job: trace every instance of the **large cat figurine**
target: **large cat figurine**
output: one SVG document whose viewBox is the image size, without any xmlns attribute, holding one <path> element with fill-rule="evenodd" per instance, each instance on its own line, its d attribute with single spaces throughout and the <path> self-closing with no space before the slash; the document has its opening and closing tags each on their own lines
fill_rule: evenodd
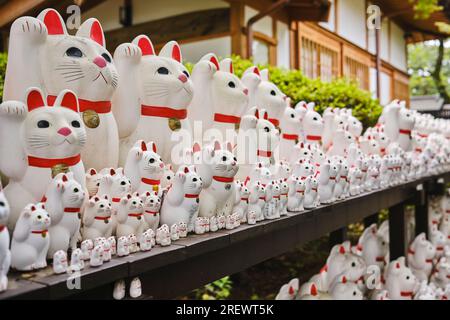
<svg viewBox="0 0 450 320">
<path fill-rule="evenodd" d="M 26 16 L 17 19 L 12 25 L 10 35 L 8 62 L 5 81 L 4 100 L 22 100 L 26 89 L 33 86 L 40 87 L 46 93 L 49 105 L 53 105 L 59 92 L 68 88 L 77 94 L 79 101 L 79 110 L 87 127 L 87 141 L 86 146 L 82 153 L 82 157 L 88 168 L 92 167 L 99 170 L 105 167 L 116 167 L 118 162 L 118 135 L 116 122 L 111 111 L 111 97 L 118 84 L 118 74 L 111 56 L 105 47 L 105 38 L 99 21 L 94 18 L 89 19 L 81 25 L 75 36 L 69 35 L 63 20 L 57 11 L 53 9 L 46 9 L 35 18 Z"/>
<path fill-rule="evenodd" d="M 194 67 L 192 73 L 192 81 L 196 89 L 193 98 L 189 107 L 189 118 L 193 129 L 195 122 L 201 123 L 203 131 L 213 128 L 219 130 L 216 132 L 211 132 L 210 141 L 214 138 L 220 141 L 231 141 L 235 144 L 235 128 L 240 122 L 242 114 L 246 111 L 248 103 L 248 90 L 242 83 L 238 77 L 234 75 L 232 60 L 228 58 L 223 60 L 219 63 L 217 58 L 214 54 L 210 53 L 200 59 L 200 60 Z"/>
<path fill-rule="evenodd" d="M 115 51 L 114 56 L 119 72 L 124 75 L 113 100 L 113 110 L 118 122 L 120 141 L 120 165 L 124 164 L 129 151 L 137 140 L 152 141 L 160 147 L 159 151 L 164 163 L 172 163 L 171 154 L 174 146 L 180 144 L 176 136 L 172 133 L 182 134 L 187 133 L 186 147 L 191 145 L 191 130 L 189 121 L 187 117 L 187 108 L 193 96 L 193 88 L 189 73 L 182 63 L 182 57 L 179 45 L 174 41 L 167 43 L 157 56 L 149 38 L 142 34 L 129 43 L 121 44 Z"/>
<path fill-rule="evenodd" d="M 72 91 L 66 90 L 62 91 L 56 99 L 53 107 L 48 107 L 40 89 L 30 88 L 26 95 L 26 105 L 18 101 L 5 101 L 0 106 L 0 169 L 10 180 L 5 192 L 11 206 L 11 214 L 7 227 L 12 231 L 22 209 L 29 203 L 34 203 L 41 200 L 54 175 L 62 171 L 73 171 L 74 178 L 85 190 L 85 171 L 80 155 L 86 141 L 86 133 L 84 125 L 78 112 L 78 98 Z"/>
<path fill-rule="evenodd" d="M 51 226 L 49 227 L 50 239 L 50 244 L 47 257 L 51 259 L 57 251 L 62 250 L 66 253 L 69 248 L 76 249 L 81 223 L 81 210 L 85 197 L 85 192 L 77 181 L 73 179 L 73 173 L 70 172 L 66 174 L 60 173 L 55 177 L 47 189 L 45 196 L 45 202 L 46 210 L 49 214 L 51 219 Z"/>
</svg>

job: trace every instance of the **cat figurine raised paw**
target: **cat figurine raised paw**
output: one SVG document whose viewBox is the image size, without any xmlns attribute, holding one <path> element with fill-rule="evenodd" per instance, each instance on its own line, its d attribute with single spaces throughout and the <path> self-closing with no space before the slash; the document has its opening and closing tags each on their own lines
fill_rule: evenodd
<svg viewBox="0 0 450 320">
<path fill-rule="evenodd" d="M 88 201 L 83 217 L 83 224 L 82 235 L 84 240 L 90 239 L 94 239 L 98 237 L 110 237 L 113 231 L 112 226 L 111 220 L 112 206 L 111 202 L 108 196 L 105 194 L 102 198 L 95 196 Z"/>
<path fill-rule="evenodd" d="M 23 210 L 18 220 L 14 230 L 11 245 L 11 266 L 17 270 L 22 271 L 29 271 L 44 268 L 48 265 L 46 259 L 47 253 L 50 243 L 48 229 L 51 223 L 50 215 L 45 211 L 45 207 L 43 203 L 39 203 L 35 205 L 31 204 L 27 205 Z"/>
<path fill-rule="evenodd" d="M 75 180 L 85 189 L 85 171 L 80 154 L 86 142 L 86 131 L 78 112 L 78 101 L 76 95 L 68 90 L 62 91 L 58 96 L 53 107 L 48 106 L 41 90 L 37 88 L 29 88 L 26 94 L 26 105 L 16 101 L 5 101 L 0 106 L 0 171 L 9 178 L 9 184 L 5 187 L 4 191 L 11 207 L 11 213 L 8 223 L 8 229 L 12 231 L 22 210 L 27 204 L 41 201 L 53 177 L 62 172 L 72 172 Z"/>
</svg>

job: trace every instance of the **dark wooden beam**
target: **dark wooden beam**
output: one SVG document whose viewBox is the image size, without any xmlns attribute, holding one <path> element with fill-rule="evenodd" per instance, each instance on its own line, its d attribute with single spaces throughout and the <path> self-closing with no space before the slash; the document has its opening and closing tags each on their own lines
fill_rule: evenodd
<svg viewBox="0 0 450 320">
<path fill-rule="evenodd" d="M 389 210 L 389 232 L 390 254 L 390 261 L 394 260 L 402 256 L 405 256 L 406 250 L 406 241 L 405 222 L 404 201 L 393 206 Z"/>
<path fill-rule="evenodd" d="M 4 26 L 9 24 L 17 18 L 25 14 L 30 10 L 39 5 L 43 4 L 46 0 L 22 0 L 20 1 L 9 1 L 0 7 L 0 27 L 4 27 Z"/>
<path fill-rule="evenodd" d="M 113 52 L 118 45 L 125 42 L 129 42 L 135 37 L 141 34 L 148 35 L 152 41 L 154 45 L 165 43 L 171 40 L 180 41 L 195 38 L 205 38 L 230 32 L 230 10 L 226 8 L 224 9 L 218 9 L 198 11 L 138 24 L 130 27 L 122 28 L 106 32 L 105 37 L 108 39 L 107 44 L 109 50 Z"/>
</svg>

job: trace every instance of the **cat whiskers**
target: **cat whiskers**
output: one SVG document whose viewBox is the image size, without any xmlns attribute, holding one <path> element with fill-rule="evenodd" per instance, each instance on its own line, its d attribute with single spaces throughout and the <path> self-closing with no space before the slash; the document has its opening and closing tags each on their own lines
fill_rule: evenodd
<svg viewBox="0 0 450 320">
<path fill-rule="evenodd" d="M 33 135 L 27 138 L 28 145 L 32 148 L 37 149 L 46 147 L 50 146 L 50 144 L 47 140 L 47 137 L 42 135 Z"/>
</svg>

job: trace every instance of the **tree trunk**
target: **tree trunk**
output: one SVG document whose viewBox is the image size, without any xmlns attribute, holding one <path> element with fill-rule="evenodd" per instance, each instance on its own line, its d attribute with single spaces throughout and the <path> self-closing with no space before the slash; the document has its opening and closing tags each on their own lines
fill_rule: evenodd
<svg viewBox="0 0 450 320">
<path fill-rule="evenodd" d="M 440 96 L 444 99 L 444 104 L 449 104 L 450 102 L 450 96 L 448 92 L 447 91 L 446 86 L 443 82 L 441 77 L 441 73 L 445 47 L 444 48 L 445 39 L 441 38 L 439 41 L 438 56 L 436 61 L 434 73 L 433 71 L 432 75 L 433 79 Z"/>
</svg>

